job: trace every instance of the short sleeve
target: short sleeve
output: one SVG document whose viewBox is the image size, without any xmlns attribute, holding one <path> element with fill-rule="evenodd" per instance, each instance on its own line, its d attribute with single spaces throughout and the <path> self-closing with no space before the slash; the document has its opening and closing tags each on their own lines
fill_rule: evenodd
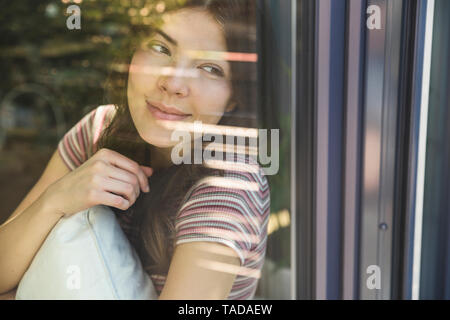
<svg viewBox="0 0 450 320">
<path fill-rule="evenodd" d="M 228 246 L 235 250 L 241 260 L 241 266 L 245 264 L 246 258 L 267 236 L 267 225 L 270 207 L 269 187 L 266 179 L 261 170 L 256 173 L 231 171 L 227 171 L 224 177 L 215 176 L 204 178 L 192 188 L 177 215 L 175 222 L 176 236 L 175 245 L 188 242 L 199 241 L 217 242 Z"/>
<path fill-rule="evenodd" d="M 92 156 L 95 152 L 95 145 L 99 138 L 102 131 L 112 118 L 115 112 L 115 108 L 114 105 L 106 105 L 104 106 L 100 106 L 90 112 L 86 115 L 66 133 L 59 143 L 57 148 L 60 155 L 64 162 L 71 171 L 78 167 Z"/>
</svg>

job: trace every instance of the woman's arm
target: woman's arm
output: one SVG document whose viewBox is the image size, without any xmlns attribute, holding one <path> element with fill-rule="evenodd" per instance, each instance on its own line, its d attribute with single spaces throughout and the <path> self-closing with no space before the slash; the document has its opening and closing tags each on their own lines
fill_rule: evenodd
<svg viewBox="0 0 450 320">
<path fill-rule="evenodd" d="M 14 289 L 6 293 L 2 294 L 0 294 L 0 300 L 15 300 L 16 294 L 16 289 Z"/>
<path fill-rule="evenodd" d="M 9 218 L 0 228 L 0 293 L 4 293 L 16 287 L 22 276 L 28 267 L 35 254 L 45 239 L 49 232 L 59 219 L 61 215 L 48 209 L 48 205 L 41 196 L 48 186 L 66 174 L 70 171 L 63 162 L 57 152 L 55 152 L 39 180 L 29 192 Z"/>
<path fill-rule="evenodd" d="M 240 267 L 240 260 L 236 252 L 229 247 L 219 243 L 200 241 L 196 241 L 177 245 L 174 252 L 165 284 L 163 289 L 159 297 L 160 300 L 183 300 L 187 299 L 198 300 L 222 300 L 226 299 L 231 291 L 234 281 Z"/>
<path fill-rule="evenodd" d="M 128 209 L 138 198 L 141 189 L 146 192 L 149 190 L 148 183 L 148 178 L 152 173 L 152 169 L 140 166 L 135 162 L 112 150 L 102 149 L 72 172 L 67 168 L 57 151 L 53 156 L 39 181 L 4 225 L 0 226 L 0 294 L 12 289 L 17 285 L 50 231 L 62 216 L 69 216 L 96 205 L 105 205 L 115 207 L 122 210 Z"/>
</svg>

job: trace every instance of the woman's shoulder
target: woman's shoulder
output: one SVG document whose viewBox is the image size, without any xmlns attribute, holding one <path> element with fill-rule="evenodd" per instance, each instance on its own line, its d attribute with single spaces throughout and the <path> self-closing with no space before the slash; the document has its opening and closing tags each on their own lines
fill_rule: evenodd
<svg viewBox="0 0 450 320">
<path fill-rule="evenodd" d="M 260 193 L 262 197 L 269 197 L 269 184 L 265 174 L 264 169 L 260 165 L 255 157 L 247 155 L 241 154 L 235 154 L 232 158 L 225 161 L 226 165 L 224 172 L 224 177 L 233 179 L 238 180 L 247 185 L 246 190 Z"/>
<path fill-rule="evenodd" d="M 217 241 L 236 249 L 244 265 L 246 255 L 257 250 L 265 240 L 270 210 L 270 196 L 269 185 L 262 169 L 254 159 L 242 158 L 238 156 L 222 163 L 221 174 L 215 173 L 202 178 L 193 186 L 181 206 L 176 216 L 175 223 L 177 234 L 177 243 L 203 240 L 210 241 Z"/>
<path fill-rule="evenodd" d="M 114 116 L 116 113 L 117 108 L 116 107 L 114 104 L 108 104 L 106 105 L 101 105 L 94 109 L 97 115 L 98 114 L 100 119 L 101 118 L 108 120 L 112 120 Z"/>
<path fill-rule="evenodd" d="M 116 113 L 116 107 L 112 103 L 108 105 L 102 105 L 98 107 L 92 111 L 92 121 L 93 125 L 92 129 L 93 135 L 93 144 L 96 144 L 103 131 L 110 123 L 114 117 Z"/>
<path fill-rule="evenodd" d="M 254 158 L 246 156 L 236 155 L 230 157 L 218 165 L 215 161 L 215 174 L 208 175 L 200 179 L 190 190 L 186 196 L 181 208 L 182 210 L 195 204 L 195 208 L 200 205 L 215 206 L 222 206 L 232 204 L 233 208 L 237 209 L 242 215 L 249 216 L 258 216 L 259 219 L 265 220 L 268 218 L 270 209 L 270 191 L 269 184 L 263 169 Z"/>
<path fill-rule="evenodd" d="M 192 193 L 202 188 L 213 187 L 217 190 L 225 190 L 228 192 L 236 192 L 244 191 L 253 193 L 257 193 L 260 198 L 269 198 L 269 184 L 263 168 L 258 163 L 256 158 L 246 155 L 236 154 L 226 156 L 224 161 L 205 162 L 205 166 L 214 169 L 214 174 L 207 175 L 199 180 L 191 189 Z"/>
<path fill-rule="evenodd" d="M 93 124 L 95 128 L 100 129 L 104 129 L 110 122 L 114 117 L 116 113 L 116 106 L 112 104 L 107 104 L 109 105 L 101 105 L 91 111 L 91 115 Z"/>
<path fill-rule="evenodd" d="M 98 139 L 101 133 L 108 125 L 113 118 L 116 113 L 116 107 L 112 104 L 107 105 L 101 105 L 95 108 L 86 114 L 67 134 L 79 134 L 81 130 L 84 135 L 81 137 L 85 137 L 85 140 L 91 140 L 86 142 L 90 142 L 94 144 Z"/>
<path fill-rule="evenodd" d="M 95 147 L 104 129 L 107 127 L 114 117 L 116 113 L 116 106 L 111 104 L 109 105 L 101 105 L 92 110 L 88 113 L 69 130 L 60 141 L 58 145 L 58 150 L 60 155 L 68 167 L 72 170 L 79 166 L 88 159 L 96 152 Z"/>
</svg>

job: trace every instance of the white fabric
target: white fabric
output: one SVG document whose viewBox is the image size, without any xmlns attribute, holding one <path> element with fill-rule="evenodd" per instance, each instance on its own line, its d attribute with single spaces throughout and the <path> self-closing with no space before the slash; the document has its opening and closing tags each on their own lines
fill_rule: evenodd
<svg viewBox="0 0 450 320">
<path fill-rule="evenodd" d="M 51 231 L 34 258 L 30 266 L 19 283 L 15 299 L 25 299 L 29 300 L 40 299 L 68 299 L 93 299 L 97 300 L 110 299 L 157 299 L 157 294 L 152 282 L 143 269 L 140 260 L 122 230 L 111 209 L 105 206 L 96 206 L 65 218 L 61 218 Z"/>
</svg>

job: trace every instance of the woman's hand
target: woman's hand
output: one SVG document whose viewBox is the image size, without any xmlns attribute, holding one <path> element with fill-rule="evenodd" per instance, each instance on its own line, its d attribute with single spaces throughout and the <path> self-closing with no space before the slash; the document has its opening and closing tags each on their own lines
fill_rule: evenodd
<svg viewBox="0 0 450 320">
<path fill-rule="evenodd" d="M 102 204 L 120 209 L 125 210 L 132 206 L 138 197 L 141 190 L 144 192 L 149 192 L 148 177 L 152 175 L 153 171 L 150 167 L 141 166 L 132 160 L 114 151 L 107 149 L 102 149 L 80 166 L 63 177 L 48 187 L 43 195 L 47 203 L 57 212 L 63 216 L 68 216 L 96 205 Z"/>
</svg>

